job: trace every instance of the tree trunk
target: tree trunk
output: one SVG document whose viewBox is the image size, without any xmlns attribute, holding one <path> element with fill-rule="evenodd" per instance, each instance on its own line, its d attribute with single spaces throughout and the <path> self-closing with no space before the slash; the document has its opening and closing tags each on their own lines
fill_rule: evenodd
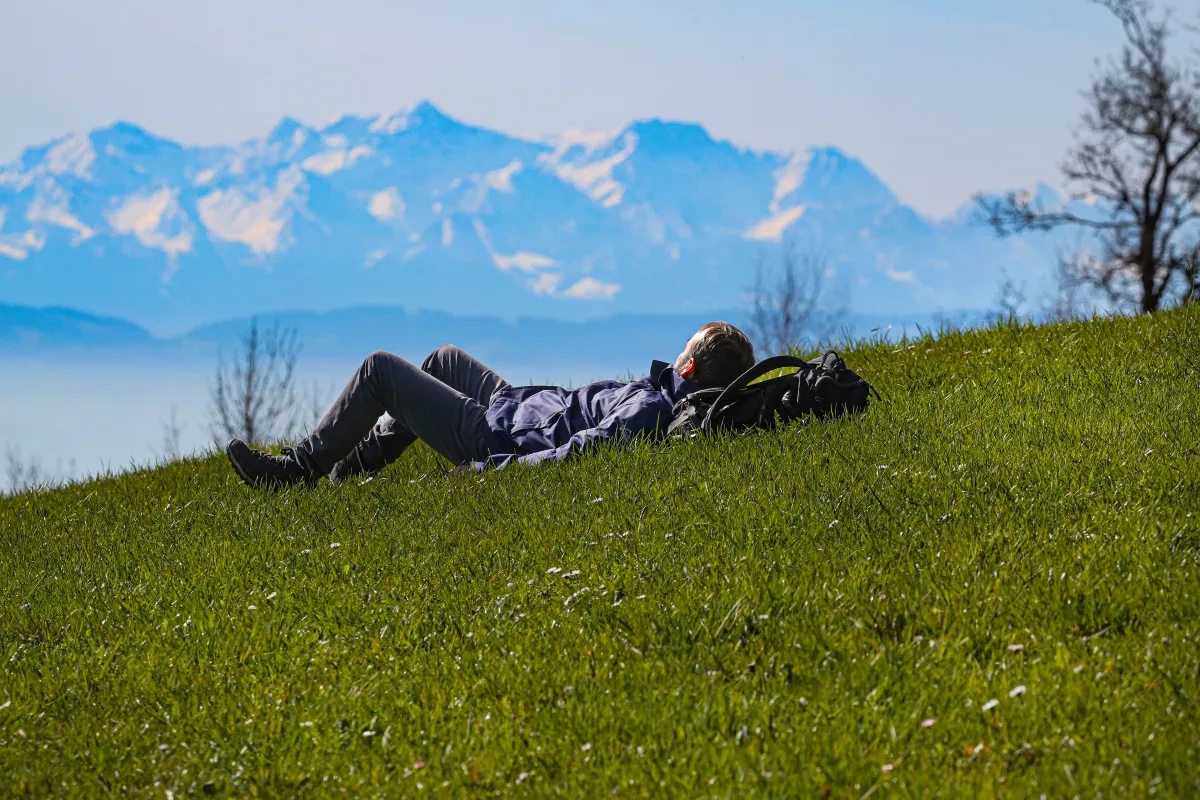
<svg viewBox="0 0 1200 800">
<path fill-rule="evenodd" d="M 1141 287 L 1141 313 L 1152 313 L 1158 310 L 1159 302 L 1159 296 L 1155 289 L 1155 275 L 1158 262 L 1154 255 L 1154 238 L 1156 231 L 1156 227 L 1142 227 L 1138 258 L 1138 268 Z"/>
<path fill-rule="evenodd" d="M 1158 299 L 1154 290 L 1154 272 L 1152 263 L 1148 265 L 1143 263 L 1139 267 L 1141 271 L 1141 286 L 1142 290 L 1141 309 L 1142 313 L 1152 313 L 1158 310 Z"/>
</svg>

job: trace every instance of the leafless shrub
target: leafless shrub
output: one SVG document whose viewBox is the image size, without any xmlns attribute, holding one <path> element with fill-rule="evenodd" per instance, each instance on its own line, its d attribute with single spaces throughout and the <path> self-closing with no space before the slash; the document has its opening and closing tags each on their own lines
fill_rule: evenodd
<svg viewBox="0 0 1200 800">
<path fill-rule="evenodd" d="M 300 349 L 295 329 L 281 328 L 277 321 L 269 328 L 260 328 L 257 319 L 253 319 L 237 350 L 228 361 L 219 352 L 217 369 L 210 390 L 213 437 L 219 440 L 237 437 L 249 443 L 265 443 L 290 436 L 300 403 L 296 382 L 296 365 Z"/>
<path fill-rule="evenodd" d="M 833 293 L 827 284 L 828 268 L 824 260 L 812 252 L 798 253 L 794 247 L 784 247 L 778 268 L 773 269 L 761 260 L 756 268 L 755 282 L 749 294 L 750 306 L 747 333 L 762 356 L 787 352 L 792 349 L 805 351 L 831 338 L 844 314 L 844 307 L 834 302 Z"/>
</svg>

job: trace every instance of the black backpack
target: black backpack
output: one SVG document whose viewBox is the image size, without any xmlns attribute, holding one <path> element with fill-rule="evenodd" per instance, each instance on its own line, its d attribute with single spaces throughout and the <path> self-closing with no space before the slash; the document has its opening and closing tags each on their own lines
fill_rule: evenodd
<svg viewBox="0 0 1200 800">
<path fill-rule="evenodd" d="M 848 368 L 835 351 L 828 351 L 818 359 L 807 361 L 788 355 L 773 356 L 757 363 L 727 386 L 695 391 L 677 402 L 673 410 L 674 417 L 668 428 L 668 436 L 680 436 L 724 430 L 740 431 L 755 428 L 770 430 L 811 413 L 820 419 L 865 411 L 872 393 L 879 399 L 879 394 L 870 384 Z M 798 367 L 799 371 L 750 385 L 751 381 L 772 371 L 787 367 Z"/>
</svg>

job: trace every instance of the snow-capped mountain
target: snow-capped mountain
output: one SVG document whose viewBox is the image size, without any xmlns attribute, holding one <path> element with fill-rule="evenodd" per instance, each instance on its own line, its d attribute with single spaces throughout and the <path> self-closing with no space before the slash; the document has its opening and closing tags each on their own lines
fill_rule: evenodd
<svg viewBox="0 0 1200 800">
<path fill-rule="evenodd" d="M 994 300 L 1002 269 L 1013 279 L 1033 281 L 1049 273 L 1054 249 L 1046 236 L 1002 241 L 963 214 L 932 220 L 905 206 L 864 164 L 832 147 L 789 153 L 757 152 L 714 139 L 699 125 L 647 119 L 605 136 L 570 131 L 551 141 L 531 141 L 468 125 L 424 102 L 407 112 L 377 117 L 348 116 L 318 130 L 286 117 L 267 136 L 230 147 L 186 147 L 124 122 L 29 149 L 0 170 L 0 302 L 61 305 L 118 316 L 167 334 L 233 315 L 288 309 L 321 310 L 370 303 L 499 316 L 571 317 L 726 309 L 739 302 L 760 260 L 776 258 L 785 243 L 823 254 L 846 305 L 860 313 L 988 307 Z"/>
</svg>

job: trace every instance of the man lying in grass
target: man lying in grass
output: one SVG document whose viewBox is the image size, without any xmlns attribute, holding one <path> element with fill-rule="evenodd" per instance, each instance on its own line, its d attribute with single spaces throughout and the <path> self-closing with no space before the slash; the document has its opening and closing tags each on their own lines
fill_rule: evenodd
<svg viewBox="0 0 1200 800">
<path fill-rule="evenodd" d="M 755 364 L 752 344 L 740 330 L 726 322 L 710 322 L 693 335 L 673 365 L 652 361 L 649 376 L 631 382 L 601 381 L 573 390 L 552 386 L 513 387 L 494 372 L 455 346 L 441 346 L 419 368 L 394 354 L 379 351 L 368 356 L 312 434 L 276 456 L 256 450 L 234 438 L 225 450 L 237 474 L 252 487 L 265 488 L 296 484 L 314 485 L 325 475 L 336 483 L 359 474 L 374 474 L 396 459 L 419 438 L 454 464 L 473 469 L 562 460 L 606 440 L 627 441 L 639 435 L 661 436 L 667 429 L 675 402 L 696 389 L 724 386 Z"/>
</svg>

